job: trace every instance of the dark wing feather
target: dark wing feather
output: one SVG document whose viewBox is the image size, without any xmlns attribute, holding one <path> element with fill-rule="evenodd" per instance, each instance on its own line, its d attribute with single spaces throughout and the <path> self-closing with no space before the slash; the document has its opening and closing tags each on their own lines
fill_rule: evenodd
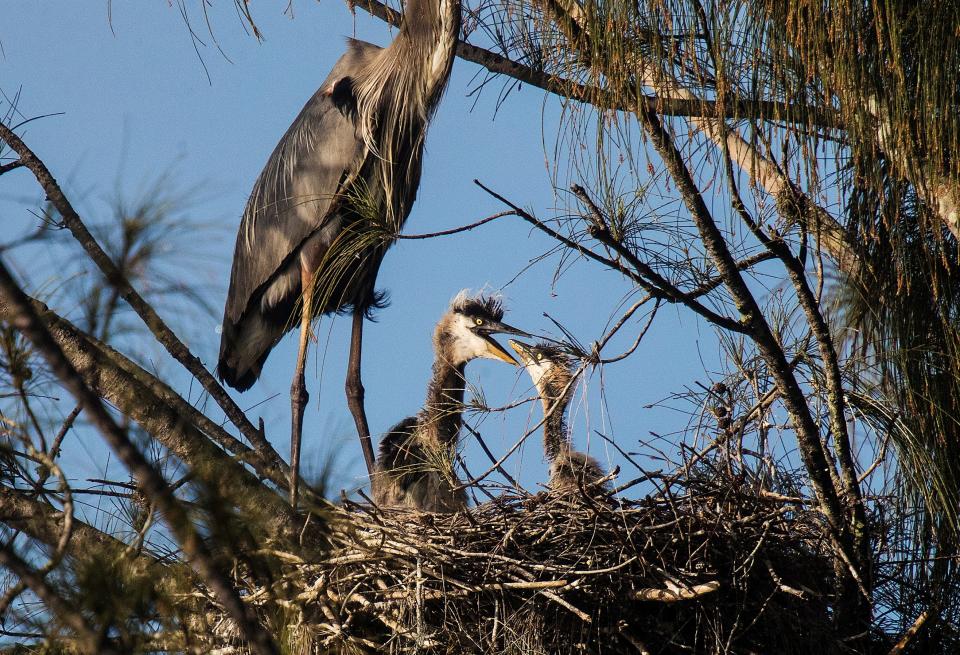
<svg viewBox="0 0 960 655">
<path fill-rule="evenodd" d="M 218 374 L 230 385 L 243 390 L 254 382 L 269 351 L 290 327 L 294 292 L 299 292 L 298 251 L 307 239 L 323 230 L 330 230 L 329 241 L 338 230 L 330 211 L 332 202 L 343 181 L 354 174 L 362 162 L 365 148 L 357 134 L 351 108 L 345 97 L 350 91 L 350 77 L 361 72 L 382 50 L 378 46 L 350 39 L 346 53 L 339 59 L 322 85 L 306 104 L 275 148 L 253 188 L 239 227 L 223 321 Z"/>
</svg>

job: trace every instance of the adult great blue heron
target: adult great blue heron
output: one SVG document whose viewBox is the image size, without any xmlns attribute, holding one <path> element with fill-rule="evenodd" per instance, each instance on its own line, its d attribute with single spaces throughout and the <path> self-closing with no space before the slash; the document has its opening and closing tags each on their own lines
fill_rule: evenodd
<svg viewBox="0 0 960 655">
<path fill-rule="evenodd" d="M 497 359 L 516 365 L 516 361 L 489 335 L 496 333 L 527 334 L 502 322 L 504 312 L 498 300 L 488 297 L 471 297 L 461 292 L 438 323 L 434 333 L 435 357 L 425 405 L 418 415 L 402 420 L 386 434 L 380 444 L 380 455 L 372 482 L 373 501 L 382 506 L 401 506 L 436 512 L 452 512 L 466 507 L 466 496 L 453 470 L 453 461 L 460 431 L 465 385 L 464 369 L 467 363 L 477 358 Z"/>
<path fill-rule="evenodd" d="M 352 310 L 353 320 L 346 388 L 347 400 L 357 428 L 369 472 L 375 463 L 363 403 L 364 392 L 360 376 L 363 318 L 381 301 L 374 287 L 381 259 L 410 212 L 419 186 L 425 131 L 449 78 L 460 25 L 460 0 L 407 0 L 403 23 L 395 40 L 385 48 L 354 40 L 276 146 L 254 186 L 240 224 L 225 307 L 217 372 L 223 381 L 242 392 L 257 380 L 268 354 L 287 331 L 300 324 L 299 356 L 291 388 L 291 502 L 296 505 L 300 442 L 304 409 L 308 398 L 304 376 L 311 320 L 318 315 Z"/>
<path fill-rule="evenodd" d="M 550 487 L 561 492 L 572 492 L 595 485 L 606 476 L 598 462 L 590 455 L 574 450 L 566 430 L 565 414 L 572 392 L 573 373 L 570 359 L 557 348 L 546 344 L 530 345 L 510 339 L 509 344 L 518 355 L 538 391 L 544 410 L 544 450 L 550 465 Z"/>
</svg>

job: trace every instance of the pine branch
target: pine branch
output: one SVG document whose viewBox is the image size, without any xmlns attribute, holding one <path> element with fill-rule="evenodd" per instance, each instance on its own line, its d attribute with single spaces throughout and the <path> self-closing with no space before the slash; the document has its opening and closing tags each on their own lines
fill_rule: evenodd
<svg viewBox="0 0 960 655">
<path fill-rule="evenodd" d="M 487 49 L 459 40 L 457 44 L 456 55 L 463 60 L 480 65 L 492 73 L 505 76 L 556 95 L 592 105 L 600 109 L 631 112 L 642 110 L 654 110 L 664 115 L 683 117 L 700 117 L 733 119 L 780 120 L 801 122 L 806 126 L 812 123 L 824 128 L 838 128 L 841 124 L 837 116 L 819 114 L 808 108 L 770 101 L 756 101 L 746 102 L 735 99 L 717 101 L 644 94 L 638 87 L 631 95 L 619 96 L 606 89 L 585 84 L 531 67 Z M 347 0 L 352 11 L 357 7 L 392 26 L 399 27 L 402 20 L 402 15 L 378 0 Z"/>
<path fill-rule="evenodd" d="M 51 612 L 61 621 L 78 633 L 88 652 L 106 655 L 120 655 L 120 652 L 107 643 L 106 636 L 93 628 L 82 614 L 74 608 L 47 583 L 42 576 L 17 555 L 9 544 L 4 544 L 0 549 L 0 563 L 7 568 L 29 587 Z"/>
</svg>

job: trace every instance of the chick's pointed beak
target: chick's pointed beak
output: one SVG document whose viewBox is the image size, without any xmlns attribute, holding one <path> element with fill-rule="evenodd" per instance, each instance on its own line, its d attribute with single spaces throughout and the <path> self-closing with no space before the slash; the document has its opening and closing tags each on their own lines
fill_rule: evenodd
<svg viewBox="0 0 960 655">
<path fill-rule="evenodd" d="M 519 357 L 520 362 L 524 365 L 533 360 L 533 355 L 528 344 L 511 339 L 508 342 L 511 348 L 516 352 Z"/>
<path fill-rule="evenodd" d="M 488 321 L 480 330 L 485 334 L 509 334 L 524 337 L 534 337 L 531 334 L 499 321 Z"/>
<path fill-rule="evenodd" d="M 485 342 L 487 347 L 487 355 L 491 358 L 498 359 L 515 366 L 520 364 L 495 340 L 490 336 L 486 334 L 481 335 Z"/>
</svg>

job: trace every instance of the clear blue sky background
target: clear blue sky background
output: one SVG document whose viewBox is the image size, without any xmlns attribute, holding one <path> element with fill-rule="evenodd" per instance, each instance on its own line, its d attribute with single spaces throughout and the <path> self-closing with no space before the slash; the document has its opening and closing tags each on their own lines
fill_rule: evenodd
<svg viewBox="0 0 960 655">
<path fill-rule="evenodd" d="M 19 111 L 26 116 L 64 112 L 31 124 L 22 134 L 62 182 L 90 223 L 100 222 L 117 193 L 133 199 L 166 172 L 172 189 L 200 188 L 190 216 L 215 228 L 199 230 L 169 256 L 177 276 L 203 286 L 218 315 L 202 315 L 190 306 L 167 308 L 164 315 L 187 337 L 194 352 L 212 369 L 220 340 L 216 332 L 225 293 L 236 226 L 254 180 L 280 136 L 342 52 L 346 35 L 385 45 L 392 36 L 386 26 L 358 11 L 355 19 L 342 2 L 297 0 L 293 21 L 282 14 L 284 3 L 252 3 L 264 42 L 245 34 L 228 1 L 216 2 L 210 13 L 222 55 L 215 47 L 194 2 L 188 3 L 199 39 L 199 59 L 177 6 L 162 2 L 113 2 L 111 26 L 105 2 L 32 2 L 6 1 L 0 31 L 0 88 L 9 97 L 20 92 Z M 517 218 L 506 218 L 470 233 L 434 240 L 401 242 L 388 253 L 378 283 L 391 292 L 392 303 L 366 331 L 364 366 L 368 416 L 375 436 L 419 408 L 431 367 L 431 330 L 452 296 L 462 288 L 502 289 L 509 309 L 507 320 L 530 331 L 555 331 L 542 314 L 547 311 L 587 344 L 598 338 L 632 288 L 617 275 L 579 261 L 556 278 L 559 257 L 539 258 L 554 245 Z M 408 233 L 431 232 L 474 221 L 504 208 L 471 183 L 474 177 L 541 216 L 550 217 L 566 201 L 554 193 L 548 168 L 561 110 L 558 100 L 533 87 L 512 92 L 497 112 L 499 81 L 490 84 L 478 98 L 467 95 L 476 85 L 477 65 L 458 60 L 446 95 L 430 131 L 419 198 L 406 227 Z M 701 379 L 718 361 L 715 336 L 687 312 L 667 308 L 632 358 L 603 370 L 605 397 L 600 394 L 600 373 L 595 371 L 574 402 L 572 424 L 576 443 L 608 465 L 626 466 L 622 479 L 635 477 L 620 457 L 591 431 L 609 433 L 624 450 L 637 450 L 637 439 L 681 430 L 689 419 L 680 412 L 644 407 Z M 330 452 L 337 454 L 336 484 L 347 487 L 363 482 L 363 464 L 342 390 L 350 319 L 322 320 L 310 361 L 304 468 L 309 476 Z M 260 383 L 237 399 L 265 419 L 268 435 L 282 453 L 288 453 L 289 385 L 295 357 L 296 339 L 290 335 L 270 356 Z M 43 198 L 28 173 L 19 171 L 0 177 L 0 241 L 29 230 L 37 223 L 30 211 Z M 503 405 L 531 394 L 528 378 L 505 364 L 483 360 L 468 367 L 469 378 L 482 388 L 489 405 Z M 479 426 L 494 453 L 503 453 L 540 415 L 539 403 L 487 416 Z M 14 266 L 34 290 L 57 279 L 63 252 L 26 250 L 14 254 Z M 546 479 L 538 434 L 507 465 L 530 489 Z M 87 444 L 75 444 L 75 476 L 102 475 L 107 453 L 92 438 Z M 151 347 L 138 355 L 152 359 L 188 394 L 191 388 L 161 351 Z M 467 436 L 465 456 L 473 472 L 486 468 L 487 460 Z M 633 341 L 643 322 L 635 320 L 609 348 L 612 355 Z"/>
</svg>

